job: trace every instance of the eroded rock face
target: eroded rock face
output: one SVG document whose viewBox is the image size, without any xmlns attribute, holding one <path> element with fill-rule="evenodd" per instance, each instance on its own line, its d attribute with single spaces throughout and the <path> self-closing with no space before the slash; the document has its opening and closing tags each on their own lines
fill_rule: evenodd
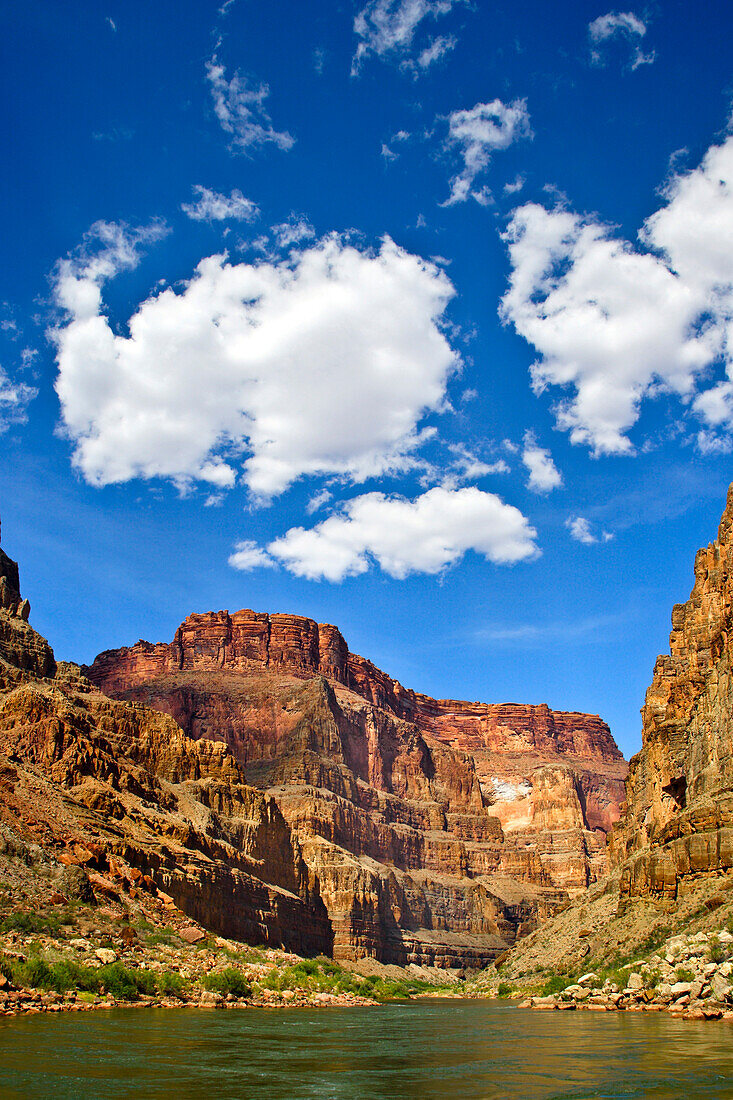
<svg viewBox="0 0 733 1100">
<path fill-rule="evenodd" d="M 626 766 L 605 724 L 596 716 L 554 712 L 545 706 L 497 705 L 432 699 L 404 688 L 366 660 L 351 653 L 338 629 L 303 617 L 243 611 L 188 616 L 169 645 L 146 643 L 100 654 L 86 673 L 106 693 L 167 712 L 192 736 L 226 742 L 250 781 L 270 792 L 293 829 L 332 920 L 335 956 L 352 959 L 368 953 L 386 962 L 468 966 L 484 964 L 605 870 L 605 832 L 618 815 Z"/>
<path fill-rule="evenodd" d="M 54 676 L 56 668 L 53 652 L 47 642 L 28 625 L 30 603 L 21 597 L 18 565 L 0 549 L 0 625 L 0 658 L 4 658 L 9 666 L 26 669 L 42 677 Z"/>
<path fill-rule="evenodd" d="M 611 852 L 615 864 L 628 860 L 621 875 L 621 900 L 644 896 L 672 898 L 697 876 L 718 875 L 733 868 L 733 678 L 731 672 L 731 632 L 733 613 L 733 490 L 731 486 L 716 540 L 697 553 L 694 566 L 695 582 L 688 602 L 673 607 L 669 655 L 658 657 L 642 711 L 642 750 L 631 760 L 625 813 L 613 833 Z"/>
<path fill-rule="evenodd" d="M 331 953 L 333 942 L 332 926 L 292 831 L 272 798 L 246 784 L 240 767 L 224 744 L 189 738 L 169 716 L 133 704 L 116 702 L 103 695 L 72 664 L 56 663 L 49 645 L 24 620 L 17 566 L 2 553 L 0 565 L 0 641 L 0 826 L 21 845 L 31 845 L 45 863 L 92 868 L 101 888 L 113 892 L 124 868 L 141 890 L 164 891 L 181 910 L 211 930 L 252 943 L 282 946 L 302 954 Z M 90 891 L 89 876 L 81 875 Z"/>
<path fill-rule="evenodd" d="M 545 705 L 493 704 L 433 699 L 405 688 L 364 658 L 350 653 L 338 628 L 297 616 L 268 614 L 244 610 L 231 613 L 223 611 L 188 616 L 170 644 L 139 641 L 135 646 L 101 653 L 86 671 L 92 680 L 113 697 L 137 697 L 141 690 L 152 706 L 158 705 L 176 715 L 186 731 L 227 741 L 244 763 L 268 756 L 268 747 L 280 737 L 283 719 L 265 703 L 259 708 L 249 692 L 236 692 L 237 678 L 226 673 L 241 673 L 250 679 L 259 670 L 270 674 L 263 679 L 259 694 L 266 698 L 273 674 L 303 679 L 321 675 L 377 708 L 417 726 L 426 735 L 472 757 L 477 774 L 497 813 L 512 829 L 517 807 L 501 805 L 517 801 L 516 791 L 535 767 L 553 763 L 570 766 L 576 776 L 585 828 L 607 832 L 619 815 L 627 766 L 605 722 L 595 715 L 553 711 Z M 222 704 L 223 684 L 228 684 L 231 700 Z M 257 729 L 246 719 L 258 710 Z M 241 734 L 242 719 L 248 727 L 246 735 Z M 213 689 L 207 700 L 203 697 L 210 685 Z M 525 817 L 533 810 L 525 805 Z"/>
</svg>

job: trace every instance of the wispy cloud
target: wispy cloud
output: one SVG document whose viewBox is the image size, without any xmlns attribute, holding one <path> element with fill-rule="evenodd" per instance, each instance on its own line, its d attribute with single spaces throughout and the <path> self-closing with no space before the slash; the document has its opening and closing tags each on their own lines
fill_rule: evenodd
<svg viewBox="0 0 733 1100">
<path fill-rule="evenodd" d="M 312 515 L 332 499 L 333 494 L 326 487 L 312 496 L 309 500 L 306 506 L 306 511 L 308 515 Z"/>
<path fill-rule="evenodd" d="M 326 50 L 323 48 L 316 48 L 313 52 L 313 66 L 315 71 L 318 75 L 322 75 L 325 65 L 327 54 Z"/>
<path fill-rule="evenodd" d="M 437 483 L 446 488 L 455 488 L 462 484 L 477 481 L 482 478 L 494 475 L 502 475 L 511 472 L 508 464 L 502 459 L 486 462 L 464 443 L 448 444 L 448 449 L 453 457 L 448 463 L 444 462 L 435 465 L 427 464 L 425 473 L 421 479 L 421 483 L 426 485 Z"/>
<path fill-rule="evenodd" d="M 607 542 L 613 539 L 613 535 L 607 531 L 603 530 L 596 533 L 588 519 L 582 516 L 574 516 L 567 519 L 565 525 L 569 531 L 572 538 L 585 545 L 593 545 L 599 542 Z"/>
<path fill-rule="evenodd" d="M 6 432 L 10 426 L 26 423 L 28 418 L 27 413 L 28 405 L 36 396 L 38 391 L 33 387 L 21 382 L 11 380 L 7 373 L 0 366 L 0 434 Z"/>
<path fill-rule="evenodd" d="M 516 194 L 522 190 L 526 182 L 525 176 L 518 174 L 513 181 L 506 183 L 503 188 L 503 193 L 506 195 L 511 195 Z"/>
<path fill-rule="evenodd" d="M 452 36 L 438 36 L 426 47 L 419 54 L 417 60 L 418 66 L 422 69 L 426 69 L 431 65 L 444 57 L 455 48 L 457 42 L 456 37 Z"/>
<path fill-rule="evenodd" d="M 252 84 L 249 77 L 238 70 L 228 80 L 225 68 L 214 54 L 206 65 L 206 75 L 209 83 L 216 116 L 223 130 L 231 136 L 230 147 L 232 151 L 244 153 L 253 148 L 270 143 L 282 150 L 290 150 L 296 141 L 288 132 L 275 130 L 265 105 L 269 92 L 269 87 L 266 83 Z"/>
<path fill-rule="evenodd" d="M 605 60 L 603 45 L 613 39 L 619 39 L 628 43 L 631 49 L 630 64 L 632 71 L 643 65 L 653 63 L 655 59 L 655 52 L 644 54 L 641 48 L 641 41 L 647 33 L 647 24 L 633 12 L 610 12 L 593 20 L 588 27 L 588 33 L 593 64 L 603 64 Z"/>
<path fill-rule="evenodd" d="M 619 626 L 628 621 L 630 615 L 624 614 L 593 616 L 581 619 L 546 623 L 502 623 L 490 624 L 477 631 L 474 636 L 477 641 L 491 643 L 498 646 L 524 648 L 540 648 L 550 643 L 563 644 L 602 642 L 606 640 L 611 629 Z"/>
<path fill-rule="evenodd" d="M 100 142 L 104 141 L 111 142 L 130 141 L 134 137 L 135 131 L 129 127 L 114 127 L 106 132 L 98 131 L 92 132 L 92 140 Z"/>
<path fill-rule="evenodd" d="M 288 220 L 271 227 L 276 242 L 279 248 L 286 249 L 311 241 L 315 238 L 315 231 L 308 218 L 303 215 L 291 214 Z"/>
<path fill-rule="evenodd" d="M 392 60 L 415 74 L 426 70 L 452 50 L 457 42 L 453 35 L 441 35 L 428 39 L 423 46 L 417 45 L 417 57 L 413 58 L 412 53 L 417 35 L 426 21 L 435 20 L 448 14 L 455 5 L 467 0 L 370 0 L 355 17 L 354 30 L 359 40 L 352 65 L 352 75 L 358 74 L 365 60 L 371 55 L 387 60 Z"/>
<path fill-rule="evenodd" d="M 388 163 L 397 159 L 400 154 L 393 149 L 392 145 L 406 142 L 410 139 L 410 135 L 406 130 L 401 130 L 393 134 L 389 141 L 391 143 L 384 142 L 381 147 L 381 155 Z"/>
<path fill-rule="evenodd" d="M 451 189 L 449 197 L 442 205 L 448 206 L 464 202 L 470 197 L 484 206 L 491 201 L 491 193 L 487 186 L 475 187 L 475 180 L 485 173 L 495 152 L 505 149 L 521 138 L 532 138 L 529 116 L 525 100 L 515 100 L 508 104 L 496 99 L 486 103 L 478 103 L 470 109 L 453 111 L 448 117 L 448 133 L 444 142 L 444 149 L 450 154 L 456 154 L 462 163 L 462 167 L 450 182 Z"/>
<path fill-rule="evenodd" d="M 232 190 L 229 195 L 221 194 L 200 185 L 196 185 L 192 188 L 197 201 L 190 204 L 182 204 L 181 209 L 190 219 L 198 221 L 215 221 L 228 220 L 253 221 L 259 214 L 259 209 L 253 201 L 247 198 L 237 189 Z"/>
</svg>

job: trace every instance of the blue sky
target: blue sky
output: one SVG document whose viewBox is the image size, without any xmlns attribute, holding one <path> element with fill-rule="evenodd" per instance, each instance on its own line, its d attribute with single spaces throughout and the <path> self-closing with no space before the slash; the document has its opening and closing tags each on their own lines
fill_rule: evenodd
<svg viewBox="0 0 733 1100">
<path fill-rule="evenodd" d="M 1 176 L 4 256 L 0 275 L 0 506 L 5 550 L 20 560 L 35 623 L 64 658 L 88 662 L 102 648 L 170 637 L 186 613 L 226 607 L 296 612 L 339 625 L 350 645 L 409 686 L 442 697 L 531 702 L 602 714 L 627 756 L 639 747 L 639 711 L 657 653 L 666 650 L 671 607 L 690 593 L 694 551 L 714 536 L 730 478 L 733 419 L 733 176 L 731 18 L 729 5 L 658 2 L 643 7 L 452 0 L 357 0 L 353 2 L 67 3 L 29 1 L 2 9 L 5 172 Z"/>
</svg>

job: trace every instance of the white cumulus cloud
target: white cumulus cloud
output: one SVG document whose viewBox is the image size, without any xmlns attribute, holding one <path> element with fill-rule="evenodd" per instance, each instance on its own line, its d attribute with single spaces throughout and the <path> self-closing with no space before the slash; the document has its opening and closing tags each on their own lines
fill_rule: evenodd
<svg viewBox="0 0 733 1100">
<path fill-rule="evenodd" d="M 506 235 L 512 268 L 509 287 L 502 301 L 502 315 L 541 355 L 532 368 L 533 385 L 538 394 L 552 385 L 575 391 L 556 405 L 557 426 L 570 432 L 572 442 L 587 444 L 596 454 L 633 453 L 628 433 L 638 420 L 642 399 L 666 392 L 681 396 L 709 426 L 730 429 L 733 349 L 733 137 L 709 149 L 698 169 L 674 176 L 665 191 L 665 205 L 647 220 L 640 233 L 641 248 L 615 237 L 611 228 L 592 218 L 528 203 L 515 211 Z M 697 392 L 717 363 L 726 365 L 729 377 Z"/>
<path fill-rule="evenodd" d="M 465 0 L 370 0 L 355 16 L 354 30 L 359 40 L 352 66 L 352 75 L 358 73 L 364 60 L 371 54 L 381 58 L 393 58 L 414 72 L 417 68 L 409 57 L 416 34 L 425 20 L 435 20 L 449 13 L 455 4 Z M 417 65 L 423 71 L 447 53 L 456 44 L 452 36 L 438 36 L 427 42 L 418 54 Z"/>
<path fill-rule="evenodd" d="M 478 103 L 471 109 L 454 111 L 448 117 L 448 133 L 444 144 L 448 152 L 457 153 L 462 163 L 460 171 L 450 180 L 451 193 L 443 205 L 447 206 L 466 201 L 470 196 L 483 205 L 490 201 L 490 193 L 485 185 L 475 190 L 474 183 L 487 169 L 494 151 L 505 149 L 522 137 L 531 138 L 532 134 L 525 100 L 515 100 L 508 104 L 497 99 L 486 103 Z"/>
<path fill-rule="evenodd" d="M 522 454 L 522 462 L 529 472 L 528 486 L 532 491 L 543 494 L 561 486 L 563 482 L 561 474 L 557 469 L 549 451 L 539 446 L 533 433 L 528 431 L 524 437 L 524 442 Z"/>
<path fill-rule="evenodd" d="M 55 271 L 57 303 L 72 314 L 88 314 L 97 312 L 101 304 L 100 286 L 107 280 L 124 270 L 132 270 L 138 265 L 142 249 L 164 237 L 170 231 L 163 221 L 155 220 L 145 227 L 131 227 L 126 224 L 101 220 L 94 223 L 85 234 L 82 244 L 73 258 L 60 261 Z"/>
<path fill-rule="evenodd" d="M 521 512 L 495 495 L 472 487 L 457 489 L 436 487 L 412 500 L 376 492 L 361 495 L 345 503 L 340 510 L 310 529 L 294 527 L 267 546 L 267 555 L 297 576 L 340 582 L 346 577 L 362 574 L 376 564 L 391 577 L 401 580 L 414 573 L 436 574 L 458 563 L 467 551 L 474 551 L 495 564 L 511 564 L 537 556 L 536 533 Z M 236 551 L 229 563 L 238 567 Z"/>
<path fill-rule="evenodd" d="M 125 335 L 113 329 L 103 310 L 102 285 L 121 266 L 134 264 L 135 248 L 118 231 L 117 258 L 84 254 L 59 264 L 55 290 L 67 317 L 54 331 L 58 364 L 57 388 L 65 431 L 74 444 L 73 460 L 87 481 L 98 486 L 140 478 L 169 478 L 182 487 L 197 479 L 225 489 L 241 478 L 255 497 L 278 495 L 302 475 L 340 475 L 355 482 L 411 467 L 414 452 L 432 430 L 419 427 L 425 413 L 444 410 L 447 381 L 460 362 L 441 329 L 444 312 L 455 291 L 443 271 L 385 239 L 378 251 L 355 248 L 334 235 L 284 260 L 231 264 L 222 254 L 202 258 L 190 280 L 179 288 L 166 288 L 140 302 L 127 323 Z"/>
<path fill-rule="evenodd" d="M 591 46 L 591 58 L 596 65 L 602 63 L 603 57 L 600 47 L 611 39 L 624 39 L 631 45 L 631 68 L 635 71 L 640 65 L 652 63 L 655 59 L 655 53 L 643 54 L 640 43 L 647 32 L 647 24 L 633 12 L 609 12 L 593 20 L 588 27 L 588 33 Z"/>
<path fill-rule="evenodd" d="M 193 190 L 197 200 L 190 204 L 182 204 L 181 208 L 186 215 L 193 220 L 200 221 L 215 221 L 228 220 L 253 221 L 259 214 L 259 209 L 253 201 L 247 198 L 237 189 L 233 189 L 229 195 L 221 194 L 200 185 L 194 185 Z"/>
<path fill-rule="evenodd" d="M 287 132 L 275 130 L 265 105 L 269 92 L 268 84 L 252 85 L 247 76 L 238 70 L 228 80 L 225 68 L 214 55 L 206 64 L 206 73 L 209 83 L 216 116 L 223 130 L 230 135 L 230 150 L 238 152 L 246 152 L 251 148 L 270 143 L 283 150 L 290 150 L 296 140 Z"/>
</svg>

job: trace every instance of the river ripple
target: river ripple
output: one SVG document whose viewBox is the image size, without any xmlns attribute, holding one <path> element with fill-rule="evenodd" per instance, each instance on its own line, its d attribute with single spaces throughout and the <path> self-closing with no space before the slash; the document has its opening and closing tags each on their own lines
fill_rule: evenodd
<svg viewBox="0 0 733 1100">
<path fill-rule="evenodd" d="M 514 1100 L 584 1100 L 588 1098 L 652 1098 L 656 1100 L 733 1099 L 733 1028 L 725 1022 L 678 1021 L 663 1014 L 534 1012 L 496 1001 L 437 1000 L 367 1008 L 307 1010 L 120 1010 L 20 1017 L 0 1021 L 0 1095 L 4 1098 L 53 1098 L 57 1100 L 137 1098 L 160 1100 L 281 1100 L 436 1100 L 448 1097 Z"/>
</svg>

